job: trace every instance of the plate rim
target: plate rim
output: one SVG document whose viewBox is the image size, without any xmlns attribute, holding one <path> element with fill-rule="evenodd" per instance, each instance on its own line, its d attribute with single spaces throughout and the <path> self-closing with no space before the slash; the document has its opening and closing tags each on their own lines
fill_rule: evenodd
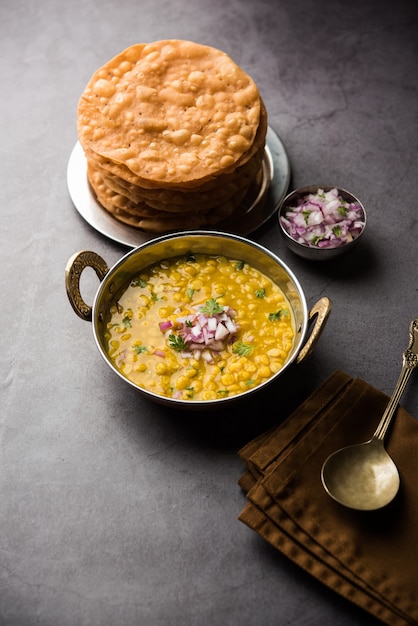
<svg viewBox="0 0 418 626">
<path fill-rule="evenodd" d="M 67 167 L 67 187 L 73 205 L 82 218 L 97 232 L 111 240 L 130 248 L 134 248 L 155 238 L 158 234 L 145 232 L 119 221 L 102 207 L 97 201 L 89 184 L 87 176 L 87 160 L 81 145 L 78 140 L 71 151 Z M 242 236 L 248 236 L 256 231 L 274 215 L 288 190 L 290 182 L 290 162 L 285 146 L 276 131 L 268 124 L 266 138 L 265 157 L 268 161 L 271 173 L 270 182 L 258 214 L 257 208 L 252 208 L 240 216 L 239 228 L 227 227 L 221 225 L 216 229 Z M 204 228 L 199 230 L 208 230 Z"/>
</svg>

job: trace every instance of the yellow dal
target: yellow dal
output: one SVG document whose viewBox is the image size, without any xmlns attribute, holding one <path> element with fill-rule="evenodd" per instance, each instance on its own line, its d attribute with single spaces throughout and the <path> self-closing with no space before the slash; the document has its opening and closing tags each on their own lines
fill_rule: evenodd
<svg viewBox="0 0 418 626">
<path fill-rule="evenodd" d="M 288 358 L 292 348 L 295 334 L 293 313 L 289 304 L 280 288 L 268 278 L 250 265 L 237 259 L 195 253 L 193 256 L 170 259 L 143 270 L 131 283 L 111 309 L 106 336 L 109 356 L 117 369 L 136 385 L 158 395 L 191 401 L 212 400 L 233 396 L 260 385 L 281 369 Z M 220 305 L 227 305 L 235 310 L 234 322 L 240 326 L 232 341 L 220 353 L 213 353 L 213 363 L 206 362 L 203 358 L 183 357 L 171 347 L 168 336 L 176 333 L 176 320 L 180 317 L 195 312 L 192 307 L 204 304 L 212 298 Z M 165 333 L 160 330 L 159 323 L 166 320 L 172 321 L 175 329 Z"/>
</svg>

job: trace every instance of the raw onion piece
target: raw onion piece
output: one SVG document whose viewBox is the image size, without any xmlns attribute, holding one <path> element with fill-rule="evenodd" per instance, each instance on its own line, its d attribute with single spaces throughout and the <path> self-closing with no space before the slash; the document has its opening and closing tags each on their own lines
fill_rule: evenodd
<svg viewBox="0 0 418 626">
<path fill-rule="evenodd" d="M 334 248 L 342 246 L 350 242 L 360 235 L 365 225 L 364 212 L 359 202 L 348 202 L 339 195 L 336 187 L 327 192 L 319 188 L 315 194 L 311 193 L 300 199 L 296 205 L 286 206 L 280 218 L 281 224 L 288 234 L 297 242 L 303 245 L 318 248 Z"/>
<path fill-rule="evenodd" d="M 173 325 L 171 321 L 169 320 L 165 321 L 163 321 L 159 323 L 159 327 L 162 333 L 170 329 Z"/>
</svg>

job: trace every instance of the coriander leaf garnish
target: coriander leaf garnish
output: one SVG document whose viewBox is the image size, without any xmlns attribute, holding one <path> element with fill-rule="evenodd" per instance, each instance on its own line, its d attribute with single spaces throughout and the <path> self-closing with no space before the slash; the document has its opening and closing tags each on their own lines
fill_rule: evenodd
<svg viewBox="0 0 418 626">
<path fill-rule="evenodd" d="M 317 245 L 323 238 L 322 234 L 321 236 L 313 235 L 311 239 L 311 244 L 313 245 Z"/>
<path fill-rule="evenodd" d="M 205 305 L 198 308 L 200 308 L 200 312 L 211 317 L 219 313 L 222 313 L 224 309 L 223 308 L 214 298 L 209 299 L 211 300 L 206 301 Z"/>
<path fill-rule="evenodd" d="M 189 287 L 186 291 L 186 293 L 190 300 L 191 298 L 192 300 L 193 295 L 195 291 L 194 289 L 190 288 Z"/>
<path fill-rule="evenodd" d="M 235 353 L 241 356 L 247 356 L 251 354 L 254 348 L 254 346 L 245 343 L 241 341 L 236 341 L 238 342 L 235 342 L 232 349 L 233 353 Z"/>
<path fill-rule="evenodd" d="M 169 344 L 171 348 L 177 352 L 181 352 L 187 350 L 188 346 L 184 339 L 181 335 L 177 335 L 171 334 L 169 336 Z"/>
<path fill-rule="evenodd" d="M 140 286 L 138 287 L 144 288 L 148 285 L 147 284 L 144 280 L 140 278 L 137 278 L 132 280 L 131 285 L 135 287 L 136 286 Z"/>
<path fill-rule="evenodd" d="M 311 213 L 311 211 L 309 210 L 302 210 L 302 214 L 304 218 L 305 223 L 306 225 L 308 224 L 308 220 Z"/>
<path fill-rule="evenodd" d="M 235 266 L 235 269 L 240 270 L 242 270 L 244 268 L 245 262 L 241 260 L 242 261 L 238 261 Z"/>
<path fill-rule="evenodd" d="M 131 321 L 131 319 L 127 314 L 123 319 L 122 321 L 125 328 L 131 327 L 132 326 Z"/>
<path fill-rule="evenodd" d="M 264 288 L 263 288 L 259 290 L 254 291 L 257 298 L 264 298 L 265 294 L 266 293 Z"/>
<path fill-rule="evenodd" d="M 134 350 L 138 355 L 142 353 L 146 352 L 147 349 L 146 346 L 140 345 L 134 345 L 132 346 Z"/>
<path fill-rule="evenodd" d="M 268 317 L 269 321 L 275 321 L 279 320 L 283 317 L 289 316 L 288 315 L 288 311 L 285 309 L 281 309 L 273 313 L 270 313 Z"/>
</svg>

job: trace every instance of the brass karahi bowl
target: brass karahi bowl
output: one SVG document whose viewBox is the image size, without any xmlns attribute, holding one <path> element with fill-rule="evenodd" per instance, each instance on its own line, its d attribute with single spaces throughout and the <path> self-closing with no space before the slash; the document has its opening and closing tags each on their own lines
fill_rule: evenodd
<svg viewBox="0 0 418 626">
<path fill-rule="evenodd" d="M 98 350 L 110 368 L 121 378 L 136 389 L 145 397 L 155 402 L 179 409 L 204 409 L 225 406 L 259 392 L 266 386 L 276 382 L 285 370 L 294 364 L 299 364 L 311 353 L 323 329 L 331 309 L 331 302 L 327 297 L 321 298 L 309 311 L 302 287 L 293 272 L 273 253 L 261 245 L 240 236 L 217 231 L 183 231 L 157 237 L 132 250 L 125 255 L 110 269 L 104 260 L 93 251 L 82 251 L 75 254 L 69 259 L 66 269 L 66 288 L 69 300 L 74 310 L 80 318 L 92 322 L 93 333 Z M 269 378 L 257 386 L 232 396 L 218 398 L 211 400 L 185 400 L 161 395 L 145 389 L 130 380 L 117 369 L 109 356 L 105 336 L 110 310 L 133 277 L 152 264 L 184 255 L 191 255 L 199 253 L 215 256 L 223 256 L 244 261 L 261 272 L 279 286 L 289 302 L 294 320 L 294 341 L 289 355 L 283 366 Z M 101 281 L 92 306 L 85 303 L 80 292 L 80 277 L 86 267 L 93 268 Z"/>
</svg>

